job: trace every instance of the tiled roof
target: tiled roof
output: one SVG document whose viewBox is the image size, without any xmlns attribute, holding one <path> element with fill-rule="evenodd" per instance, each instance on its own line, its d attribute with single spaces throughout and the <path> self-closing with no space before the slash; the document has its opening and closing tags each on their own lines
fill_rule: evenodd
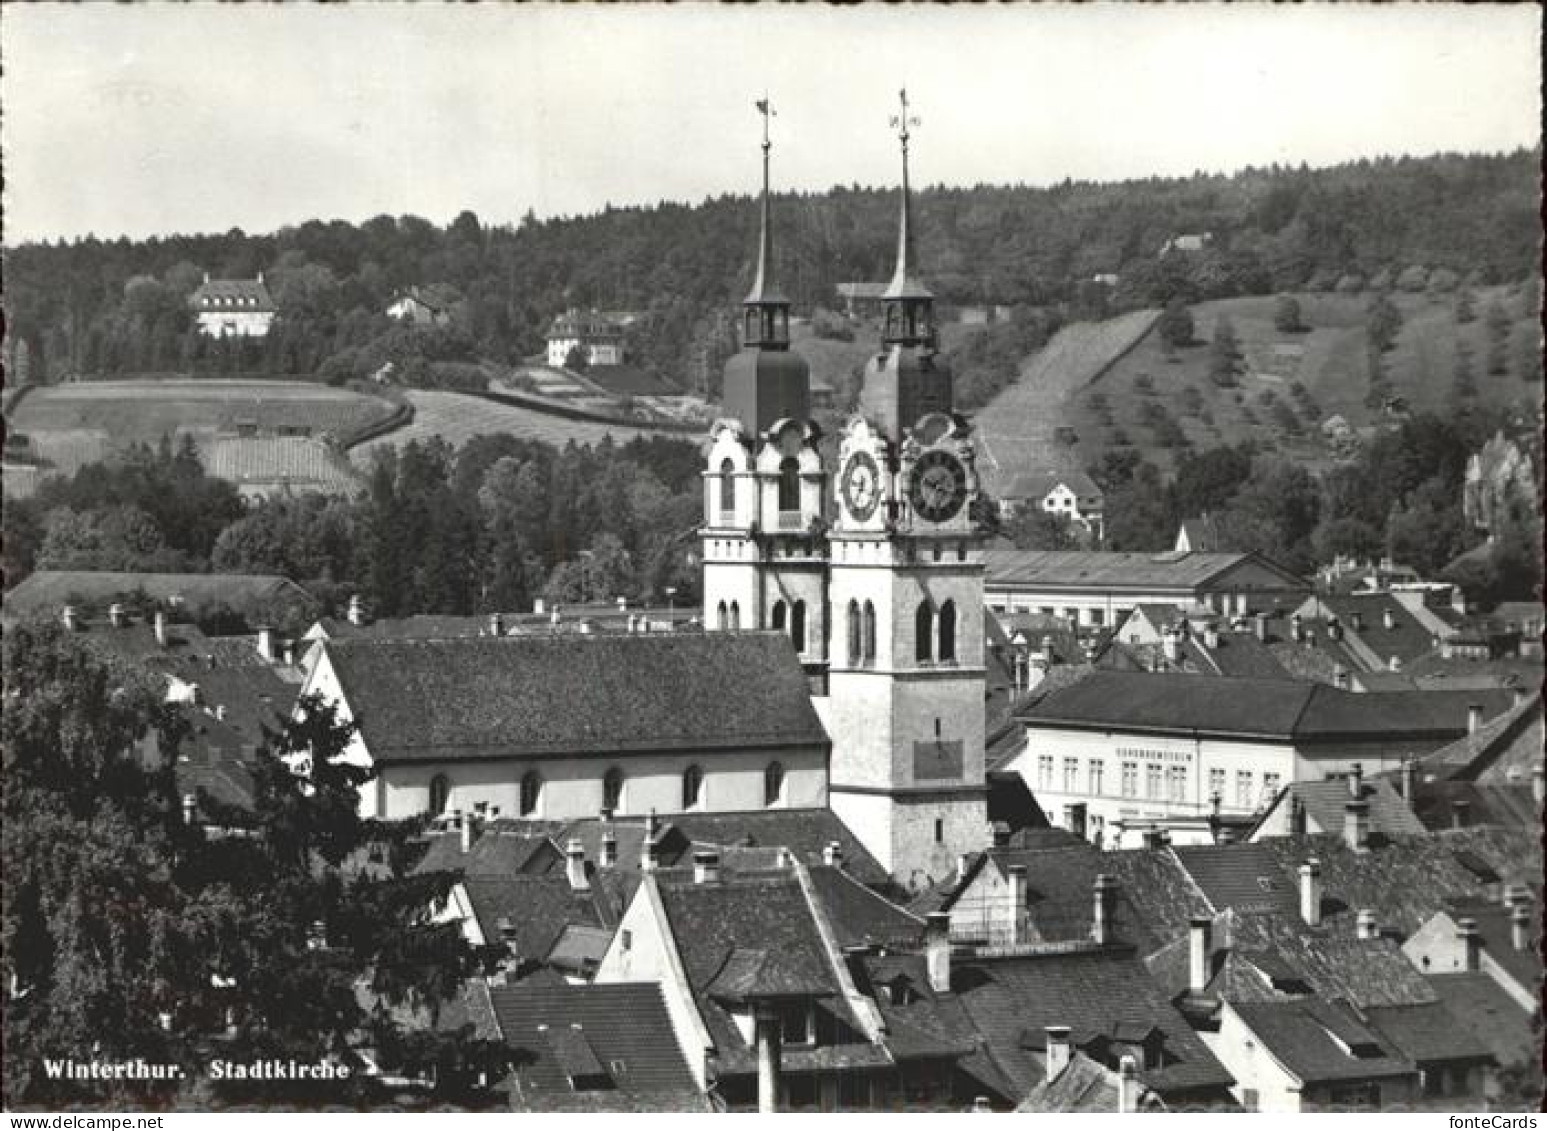
<svg viewBox="0 0 1547 1131">
<path fill-rule="evenodd" d="M 1207 515 L 1201 517 L 1185 519 L 1181 522 L 1179 534 L 1185 536 L 1190 550 L 1197 552 L 1218 552 L 1222 549 L 1217 523 Z"/>
<path fill-rule="evenodd" d="M 986 550 L 987 583 L 991 588 L 1012 585 L 1055 588 L 1155 589 L 1160 588 L 1193 589 L 1206 584 L 1231 569 L 1250 561 L 1263 568 L 1278 569 L 1255 555 L 1240 553 L 1071 551 L 1003 550 Z M 1287 587 L 1301 584 L 1286 572 L 1283 579 Z"/>
<path fill-rule="evenodd" d="M 738 947 L 729 954 L 721 968 L 705 988 L 705 992 L 716 1000 L 734 1003 L 750 1003 L 758 999 L 813 998 L 831 995 L 833 983 L 824 970 L 815 970 L 796 955 L 788 956 L 779 948 L 748 948 Z"/>
<path fill-rule="evenodd" d="M 695 847 L 785 847 L 808 865 L 820 864 L 827 845 L 835 840 L 841 846 L 845 871 L 865 884 L 884 884 L 888 878 L 887 872 L 836 814 L 825 808 L 775 809 L 719 813 L 696 812 L 673 814 L 662 822 L 682 831 Z"/>
<path fill-rule="evenodd" d="M 538 876 L 468 877 L 461 881 L 487 944 L 498 946 L 502 938 L 501 924 L 506 922 L 513 933 L 511 945 L 522 960 L 540 961 L 548 955 L 567 927 L 577 925 L 601 928 L 615 926 L 615 916 L 610 913 L 605 893 L 595 883 L 589 891 L 573 891 L 563 873 Z"/>
<path fill-rule="evenodd" d="M 1488 974 L 1479 971 L 1432 974 L 1427 976 L 1436 993 L 1459 1023 L 1486 1044 L 1500 1064 L 1526 1064 L 1534 1068 L 1539 1064 L 1539 1023 L 1526 1011 Z"/>
<path fill-rule="evenodd" d="M 1460 803 L 1467 824 L 1511 825 L 1534 830 L 1540 826 L 1540 809 L 1531 784 L 1501 782 L 1489 784 L 1463 780 L 1419 781 L 1414 782 L 1414 810 L 1419 821 L 1426 829 L 1439 830 L 1454 827 Z M 1542 757 L 1539 736 L 1535 757 Z"/>
<path fill-rule="evenodd" d="M 1513 947 L 1510 913 L 1499 903 L 1475 896 L 1448 901 L 1446 909 L 1452 919 L 1471 918 L 1476 922 L 1483 952 L 1517 982 L 1528 989 L 1536 987 L 1542 980 L 1543 966 L 1537 947 L 1541 933 L 1539 905 L 1533 905 L 1527 948 L 1517 950 Z"/>
<path fill-rule="evenodd" d="M 476 835 L 468 852 L 461 852 L 461 831 L 453 830 L 436 833 L 427 838 L 430 846 L 413 870 L 419 874 L 445 870 L 458 870 L 469 876 L 499 877 L 520 874 L 547 874 L 560 865 L 561 854 L 546 834 L 511 828 L 500 822 Z"/>
<path fill-rule="evenodd" d="M 304 589 L 285 578 L 273 575 L 161 573 L 37 570 L 5 594 L 4 607 L 7 618 L 20 618 L 36 613 L 56 613 L 68 603 L 100 611 L 116 597 L 139 593 L 159 602 L 180 599 L 193 607 L 219 601 L 240 608 L 284 598 L 311 599 Z"/>
<path fill-rule="evenodd" d="M 1320 617 L 1335 616 L 1346 632 L 1354 635 L 1378 657 L 1382 668 L 1389 668 L 1391 657 L 1396 657 L 1404 668 L 1430 651 L 1433 646 L 1433 635 L 1400 600 L 1389 592 L 1364 594 L 1319 594 L 1313 599 L 1315 615 Z M 1392 628 L 1385 627 L 1385 619 L 1389 614 Z"/>
<path fill-rule="evenodd" d="M 1374 1079 L 1407 1075 L 1415 1071 L 1388 1039 L 1360 1021 L 1346 1005 L 1309 998 L 1288 1001 L 1251 1003 L 1242 1002 L 1231 1005 L 1266 1050 L 1303 1083 Z M 1370 1055 L 1356 1056 L 1344 1049 L 1347 1043 L 1370 1050 Z"/>
<path fill-rule="evenodd" d="M 1368 735 L 1434 737 L 1465 733 L 1468 706 L 1475 702 L 1501 710 L 1509 697 L 1484 693 L 1355 693 L 1318 684 L 1287 680 L 1229 679 L 1188 674 L 1100 671 L 1021 709 L 1017 716 L 1031 726 L 1076 726 L 1188 733 L 1235 734 L 1302 742 Z"/>
<path fill-rule="evenodd" d="M 257 279 L 227 280 L 207 279 L 194 291 L 189 300 L 190 305 L 197 309 L 219 311 L 273 312 L 275 308 L 274 301 L 260 275 Z"/>
<path fill-rule="evenodd" d="M 1275 657 L 1268 645 L 1251 633 L 1242 631 L 1229 631 L 1219 633 L 1217 645 L 1210 649 L 1201 636 L 1189 636 L 1182 641 L 1182 654 L 1191 664 L 1191 670 L 1206 674 L 1245 678 L 1288 679 L 1290 674 Z"/>
<path fill-rule="evenodd" d="M 1298 896 L 1295 886 L 1287 882 L 1274 855 L 1261 845 L 1247 843 L 1227 845 L 1179 846 L 1171 850 L 1215 910 L 1264 911 L 1293 916 L 1298 913 Z"/>
<path fill-rule="evenodd" d="M 546 964 L 557 969 L 587 976 L 598 967 L 611 942 L 612 932 L 606 929 L 572 924 L 564 929 L 545 959 Z"/>
<path fill-rule="evenodd" d="M 251 743 L 229 725 L 198 709 L 184 708 L 184 714 L 190 724 L 190 733 L 180 748 L 174 772 L 179 797 L 206 795 L 220 805 L 243 810 L 251 810 L 255 800 L 255 784 L 253 779 Z"/>
<path fill-rule="evenodd" d="M 1049 471 L 1018 475 L 1002 493 L 1004 499 L 1015 500 L 1040 501 L 1058 486 L 1063 485 L 1081 501 L 1092 497 L 1099 501 L 1104 495 L 1099 486 L 1086 474 L 1080 471 L 1064 472 Z"/>
<path fill-rule="evenodd" d="M 1490 1061 L 1493 1055 L 1489 1044 L 1458 1019 L 1445 1002 L 1438 1000 L 1425 1004 L 1370 1007 L 1365 1013 L 1367 1020 L 1405 1057 L 1421 1065 L 1447 1061 Z"/>
<path fill-rule="evenodd" d="M 512 1105 L 519 1111 L 609 1110 L 707 1110 L 706 1102 L 696 1086 L 670 1020 L 660 986 L 653 984 L 614 984 L 493 987 L 489 993 L 506 1044 L 517 1053 L 512 1082 Z M 583 1074 L 578 1088 L 571 1073 Z"/>
<path fill-rule="evenodd" d="M 1067 1065 L 1054 1080 L 1039 1082 L 1016 1108 L 1016 1112 L 1062 1113 L 1116 1113 L 1119 1109 L 1120 1078 L 1118 1073 L 1076 1050 Z M 1153 1093 L 1141 1087 L 1136 1101 L 1138 1110 L 1164 1110 L 1164 1103 Z"/>
<path fill-rule="evenodd" d="M 1345 828 L 1347 803 L 1352 799 L 1347 778 L 1338 777 L 1315 781 L 1290 782 L 1282 796 L 1275 801 L 1275 807 L 1291 804 L 1296 798 L 1303 806 L 1311 827 L 1325 833 L 1341 833 Z M 1361 787 L 1361 798 L 1368 805 L 1369 833 L 1385 835 L 1423 833 L 1425 828 L 1388 778 L 1364 778 Z"/>
<path fill-rule="evenodd" d="M 1426 1004 L 1435 1000 L 1433 991 L 1394 940 L 1387 938 L 1359 939 L 1345 932 L 1311 930 L 1295 918 L 1277 915 L 1232 914 L 1227 921 L 1229 943 L 1244 959 L 1271 973 L 1277 968 L 1294 976 L 1319 997 L 1344 999 L 1359 1007 Z"/>
<path fill-rule="evenodd" d="M 1474 732 L 1432 752 L 1422 759 L 1421 773 L 1475 780 L 1504 778 L 1511 766 L 1520 769 L 1528 778 L 1532 768 L 1541 765 L 1543 726 L 1542 694 L 1537 689 L 1520 703 L 1488 719 Z"/>
<path fill-rule="evenodd" d="M 1133 907 L 1136 917 L 1144 926 L 1144 935 L 1150 942 L 1139 952 L 1147 956 L 1168 940 L 1179 938 L 1186 939 L 1189 921 L 1192 916 L 1211 914 L 1212 910 L 1199 886 L 1170 848 L 1142 848 L 1102 853 L 1102 868 L 1118 880 L 1121 899 Z"/>
<path fill-rule="evenodd" d="M 922 938 L 924 924 L 920 918 L 887 900 L 862 884 L 845 869 L 813 865 L 809 873 L 815 895 L 824 912 L 838 948 L 878 943 L 893 948 L 917 944 Z"/>
<path fill-rule="evenodd" d="M 662 750 L 721 750 L 794 745 L 825 746 L 828 739 L 811 705 L 805 678 L 787 635 L 776 632 L 739 633 L 339 640 L 323 644 L 369 751 L 376 760 L 459 759 Z"/>
<path fill-rule="evenodd" d="M 1086 950 L 1012 957 L 963 959 L 953 963 L 952 986 L 972 1021 L 986 1039 L 997 1063 L 1007 1072 L 1024 1098 L 1045 1075 L 1042 1051 L 1029 1045 L 1024 1036 L 1042 1037 L 1047 1026 L 1065 1025 L 1096 1033 L 1112 1033 L 1120 1024 L 1161 1031 L 1163 1052 L 1176 1059 L 1160 1068 L 1139 1070 L 1142 1083 L 1165 1096 L 1228 1086 L 1232 1079 L 1146 973 L 1144 966 L 1125 950 Z"/>
</svg>

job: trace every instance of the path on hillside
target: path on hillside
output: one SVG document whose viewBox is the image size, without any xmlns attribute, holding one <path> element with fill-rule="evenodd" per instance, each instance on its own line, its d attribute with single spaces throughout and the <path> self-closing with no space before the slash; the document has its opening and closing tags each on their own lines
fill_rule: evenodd
<svg viewBox="0 0 1547 1131">
<path fill-rule="evenodd" d="M 1149 332 L 1160 312 L 1144 309 L 1098 323 L 1080 322 L 1064 326 L 1042 350 L 1022 361 L 1019 378 L 974 415 L 981 454 L 979 468 L 990 494 L 999 492 L 1019 474 L 1040 470 L 1073 469 L 1072 449 L 1056 443 L 1053 433 L 1065 422 L 1065 405 L 1072 393 L 1092 381 L 1133 347 Z"/>
</svg>

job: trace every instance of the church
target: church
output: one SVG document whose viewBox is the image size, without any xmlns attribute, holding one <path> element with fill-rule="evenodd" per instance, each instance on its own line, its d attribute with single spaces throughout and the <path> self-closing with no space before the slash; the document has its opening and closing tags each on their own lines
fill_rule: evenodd
<svg viewBox="0 0 1547 1131">
<path fill-rule="evenodd" d="M 809 369 L 789 344 L 790 303 L 776 285 L 765 118 L 760 232 L 754 283 L 741 308 L 742 350 L 726 364 L 723 418 L 712 427 L 707 457 L 703 541 L 704 623 L 712 632 L 770 628 L 788 633 L 806 672 L 815 706 L 832 741 L 829 805 L 901 885 L 918 887 L 951 874 L 962 852 L 980 849 L 989 839 L 985 763 L 984 538 L 974 516 L 979 490 L 972 425 L 953 408 L 952 375 L 939 354 L 932 294 L 918 278 L 908 176 L 909 120 L 905 93 L 899 127 L 902 169 L 895 270 L 882 295 L 882 346 L 866 365 L 858 410 L 841 429 L 836 467 L 825 466 L 811 414 Z"/>
</svg>

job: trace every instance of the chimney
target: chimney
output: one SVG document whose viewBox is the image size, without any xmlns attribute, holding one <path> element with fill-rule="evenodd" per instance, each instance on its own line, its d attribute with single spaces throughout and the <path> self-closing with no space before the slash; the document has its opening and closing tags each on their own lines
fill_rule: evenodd
<svg viewBox="0 0 1547 1131">
<path fill-rule="evenodd" d="M 266 626 L 260 626 L 257 630 L 257 638 L 256 642 L 257 650 L 261 658 L 267 662 L 272 663 L 275 659 L 274 637 L 273 628 Z"/>
<path fill-rule="evenodd" d="M 195 824 L 197 817 L 197 799 L 195 794 L 189 793 L 182 796 L 182 811 L 185 824 L 190 825 Z"/>
<path fill-rule="evenodd" d="M 829 867 L 841 868 L 843 864 L 843 851 L 841 842 L 835 840 L 827 843 L 823 850 L 823 864 Z"/>
<path fill-rule="evenodd" d="M 224 721 L 227 716 L 227 707 L 223 704 L 217 704 L 214 709 L 214 715 L 217 720 Z"/>
<path fill-rule="evenodd" d="M 1350 626 L 1356 632 L 1362 632 L 1364 627 L 1363 622 L 1362 612 L 1358 611 L 1353 611 L 1350 615 Z"/>
<path fill-rule="evenodd" d="M 1452 801 L 1452 827 L 1458 829 L 1467 827 L 1469 823 L 1469 814 L 1470 804 L 1469 800 L 1462 798 L 1457 798 Z"/>
<path fill-rule="evenodd" d="M 618 843 L 616 833 L 610 825 L 604 825 L 601 838 L 600 851 L 600 866 L 604 868 L 615 868 L 618 863 Z"/>
<path fill-rule="evenodd" d="M 782 1020 L 773 1002 L 765 999 L 757 1001 L 754 1006 L 754 1026 L 758 1082 L 758 1113 L 776 1113 L 782 1088 L 781 1073 Z"/>
<path fill-rule="evenodd" d="M 125 622 L 125 613 L 122 604 L 114 603 L 109 606 L 108 613 L 110 625 L 115 629 L 124 627 Z"/>
<path fill-rule="evenodd" d="M 78 618 L 76 608 L 72 605 L 65 605 L 61 612 L 61 621 L 66 631 L 72 632 L 77 630 L 78 626 Z"/>
<path fill-rule="evenodd" d="M 1357 801 L 1351 800 L 1345 804 L 1345 824 L 1344 831 L 1345 841 L 1351 850 L 1362 853 L 1368 850 L 1370 820 L 1369 815 L 1369 802 L 1362 800 Z"/>
<path fill-rule="evenodd" d="M 1374 911 L 1369 909 L 1362 909 L 1357 913 L 1356 928 L 1356 938 L 1363 940 L 1369 940 L 1379 938 L 1379 933 L 1376 918 Z"/>
<path fill-rule="evenodd" d="M 1096 876 L 1093 887 L 1093 920 L 1091 938 L 1098 945 L 1103 946 L 1116 941 L 1114 915 L 1117 882 L 1115 878 L 1104 873 Z"/>
<path fill-rule="evenodd" d="M 1362 764 L 1356 762 L 1351 765 L 1347 776 L 1348 792 L 1350 799 L 1359 800 L 1363 798 L 1363 785 Z"/>
<path fill-rule="evenodd" d="M 1219 646 L 1220 639 L 1218 629 L 1215 623 L 1209 622 L 1204 629 L 1203 637 L 1205 649 L 1216 650 Z"/>
<path fill-rule="evenodd" d="M 1511 946 L 1517 951 L 1524 951 L 1530 949 L 1533 912 L 1529 902 L 1523 901 L 1515 904 L 1511 912 Z"/>
<path fill-rule="evenodd" d="M 495 637 L 499 637 L 504 635 L 504 625 L 502 615 L 498 612 L 492 612 L 488 618 L 488 635 Z"/>
<path fill-rule="evenodd" d="M 1290 835 L 1305 835 L 1307 831 L 1307 814 L 1300 796 L 1296 795 L 1292 797 L 1289 819 L 1289 829 Z"/>
<path fill-rule="evenodd" d="M 1333 683 L 1336 688 L 1346 691 L 1350 689 L 1351 684 L 1349 674 L 1346 668 L 1340 664 L 1334 666 L 1333 679 Z"/>
<path fill-rule="evenodd" d="M 1045 1028 L 1046 1039 L 1045 1058 L 1046 1080 L 1051 1084 L 1069 1065 L 1072 1053 L 1071 1044 L 1071 1030 L 1068 1026 L 1050 1025 Z"/>
<path fill-rule="evenodd" d="M 1329 638 L 1334 641 L 1341 641 L 1343 632 L 1342 627 L 1337 617 L 1334 616 L 1327 619 L 1326 625 Z"/>
<path fill-rule="evenodd" d="M 696 850 L 693 857 L 694 869 L 694 884 L 707 884 L 718 883 L 720 876 L 720 858 L 718 852 L 711 850 Z"/>
<path fill-rule="evenodd" d="M 295 664 L 295 654 L 293 644 L 287 643 L 283 650 L 283 662 L 286 667 L 293 667 Z"/>
<path fill-rule="evenodd" d="M 1517 708 L 1521 706 L 1525 702 L 1526 696 L 1524 688 L 1517 686 L 1512 689 L 1512 707 Z"/>
<path fill-rule="evenodd" d="M 1291 616 L 1291 633 L 1293 640 L 1297 643 L 1301 642 L 1304 638 L 1304 630 L 1302 618 L 1298 612 Z"/>
<path fill-rule="evenodd" d="M 1267 614 L 1262 611 L 1254 615 L 1254 629 L 1256 638 L 1260 641 L 1266 643 L 1269 635 L 1269 618 Z"/>
<path fill-rule="evenodd" d="M 1459 920 L 1457 926 L 1457 937 L 1462 951 L 1462 967 L 1465 971 L 1476 972 L 1480 965 L 1480 937 L 1475 919 L 1468 917 Z"/>
<path fill-rule="evenodd" d="M 474 829 L 471 813 L 465 814 L 458 808 L 454 813 L 454 820 L 460 834 L 460 852 L 465 855 L 470 852 L 472 846 Z"/>
<path fill-rule="evenodd" d="M 658 868 L 658 849 L 657 840 L 659 832 L 659 822 L 654 810 L 652 808 L 646 819 L 644 840 L 642 845 L 640 867 L 642 871 L 653 872 Z"/>
<path fill-rule="evenodd" d="M 1483 714 L 1482 706 L 1477 704 L 1469 704 L 1467 708 L 1467 726 L 1468 734 L 1475 734 L 1481 725 Z"/>
<path fill-rule="evenodd" d="M 925 942 L 927 972 L 932 990 L 938 993 L 950 992 L 951 984 L 951 956 L 949 930 L 950 926 L 950 917 L 948 912 L 931 912 L 926 915 Z"/>
<path fill-rule="evenodd" d="M 1211 921 L 1208 917 L 1196 916 L 1189 919 L 1189 992 L 1200 995 L 1205 992 L 1209 978 L 1210 967 L 1209 956 L 1211 940 Z"/>
<path fill-rule="evenodd" d="M 1313 857 L 1299 867 L 1300 895 L 1300 914 L 1305 923 L 1310 926 L 1319 926 L 1321 922 L 1322 885 L 1319 861 Z"/>
<path fill-rule="evenodd" d="M 346 619 L 352 624 L 359 626 L 364 624 L 366 619 L 363 603 L 359 595 L 355 594 L 350 597 L 347 608 Z"/>
<path fill-rule="evenodd" d="M 1389 608 L 1384 609 L 1382 615 L 1383 627 L 1389 631 L 1394 630 L 1395 626 L 1395 618 L 1392 610 Z"/>
<path fill-rule="evenodd" d="M 1547 769 L 1539 765 L 1532 769 L 1532 781 L 1533 797 L 1539 806 L 1547 797 Z"/>
<path fill-rule="evenodd" d="M 1136 1110 L 1138 1090 L 1137 1069 L 1135 1058 L 1130 1055 L 1125 1055 L 1120 1059 L 1118 1098 L 1118 1111 L 1122 1114 L 1130 1113 Z"/>
<path fill-rule="evenodd" d="M 1179 661 L 1180 635 L 1174 628 L 1167 628 L 1164 632 L 1162 638 L 1162 650 L 1164 658 L 1167 662 L 1173 664 Z"/>
<path fill-rule="evenodd" d="M 1403 759 L 1401 766 L 1401 786 L 1403 799 L 1412 807 L 1415 801 L 1417 778 L 1417 760 L 1411 756 Z"/>
<path fill-rule="evenodd" d="M 1009 945 L 1018 945 L 1024 942 L 1024 922 L 1026 914 L 1027 894 L 1027 866 L 1018 864 L 1007 867 L 1007 881 L 1005 899 L 1005 911 L 1009 929 L 1008 940 Z"/>
<path fill-rule="evenodd" d="M 583 842 L 577 838 L 570 838 L 566 850 L 566 877 L 570 886 L 573 891 L 584 891 L 589 889 L 589 882 L 586 872 L 585 851 Z"/>
</svg>

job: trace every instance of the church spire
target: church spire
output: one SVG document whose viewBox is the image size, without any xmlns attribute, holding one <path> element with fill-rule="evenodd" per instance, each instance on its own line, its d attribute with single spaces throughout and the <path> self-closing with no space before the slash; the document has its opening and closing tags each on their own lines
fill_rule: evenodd
<svg viewBox="0 0 1547 1131">
<path fill-rule="evenodd" d="M 908 160 L 909 154 L 910 128 L 919 125 L 919 118 L 910 115 L 907 93 L 904 89 L 899 92 L 900 113 L 892 119 L 892 125 L 897 128 L 902 158 L 902 178 L 896 264 L 892 279 L 882 297 L 885 307 L 884 344 L 929 345 L 933 340 L 931 312 L 933 295 L 914 275 L 916 258 L 914 250 Z"/>
<path fill-rule="evenodd" d="M 779 293 L 772 280 L 773 268 L 773 235 L 771 218 L 770 169 L 771 142 L 769 132 L 770 119 L 776 113 L 766 97 L 755 104 L 763 119 L 762 160 L 763 177 L 757 266 L 752 289 L 743 302 L 743 337 L 745 345 L 766 348 L 788 348 L 789 301 Z"/>
</svg>

